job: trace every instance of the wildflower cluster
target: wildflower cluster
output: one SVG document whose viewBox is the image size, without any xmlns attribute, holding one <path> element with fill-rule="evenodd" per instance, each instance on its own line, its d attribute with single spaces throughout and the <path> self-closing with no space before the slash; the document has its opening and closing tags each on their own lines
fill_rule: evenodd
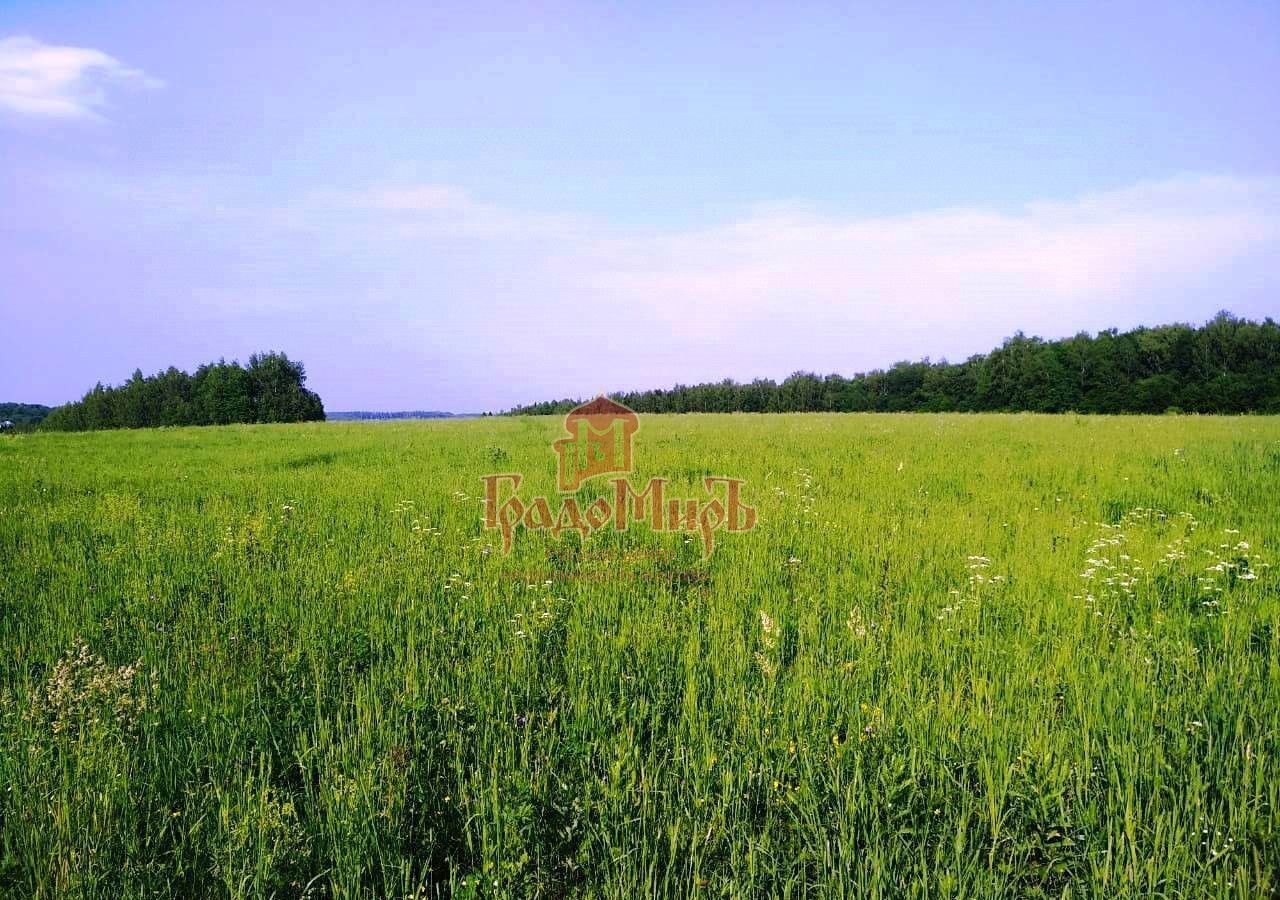
<svg viewBox="0 0 1280 900">
<path fill-rule="evenodd" d="M 1086 566 L 1079 576 L 1094 588 L 1078 598 L 1088 607 L 1096 607 L 1100 602 L 1132 599 L 1140 588 L 1156 577 L 1175 578 L 1188 584 L 1187 591 L 1206 615 L 1220 615 L 1222 610 L 1221 596 L 1239 582 L 1255 581 L 1269 566 L 1247 541 L 1240 540 L 1238 529 L 1224 529 L 1226 539 L 1213 546 L 1199 546 L 1205 542 L 1195 539 L 1200 524 L 1192 513 L 1182 512 L 1173 517 L 1158 509 L 1138 507 L 1126 514 L 1116 524 L 1098 523 L 1099 535 L 1087 550 Z M 1153 543 L 1152 538 L 1165 534 L 1170 529 L 1181 529 L 1169 541 Z M 1209 564 L 1198 571 L 1192 560 L 1194 555 L 1207 555 Z M 1136 556 L 1146 551 L 1155 559 L 1146 565 Z M 1103 613 L 1095 608 L 1095 617 Z"/>
<path fill-rule="evenodd" d="M 869 629 L 876 629 L 876 623 L 865 619 L 860 607 L 852 607 L 852 609 L 846 622 L 847 628 L 854 637 L 860 640 L 865 639 L 868 635 Z"/>
<path fill-rule="evenodd" d="M 813 509 L 817 499 L 814 493 L 813 477 L 811 472 L 805 469 L 800 469 L 796 474 L 798 481 L 799 499 L 801 503 L 801 517 L 808 520 L 817 520 Z"/>
<path fill-rule="evenodd" d="M 864 702 L 858 706 L 864 722 L 858 738 L 862 744 L 876 739 L 884 728 L 884 713 L 882 707 Z"/>
<path fill-rule="evenodd" d="M 756 662 L 762 672 L 766 677 L 771 679 L 776 676 L 779 666 L 780 659 L 781 629 L 777 621 L 761 608 L 758 612 L 761 631 L 759 639 L 759 648 L 754 654 Z"/>
<path fill-rule="evenodd" d="M 426 522 L 425 518 L 420 516 L 415 508 L 415 503 L 411 500 L 401 500 L 393 508 L 392 512 L 406 521 L 412 534 L 421 536 L 438 537 L 442 534 L 441 530 L 432 526 Z"/>
<path fill-rule="evenodd" d="M 528 612 L 517 612 L 508 621 L 513 626 L 516 637 L 523 640 L 536 635 L 540 630 L 548 626 L 556 617 L 556 606 L 568 603 L 566 598 L 553 598 L 548 597 L 534 599 Z"/>
<path fill-rule="evenodd" d="M 1006 575 L 990 575 L 991 558 L 981 555 L 968 555 L 966 559 L 966 568 L 969 573 L 967 580 L 968 590 L 963 592 L 958 589 L 953 589 L 948 592 L 954 600 L 941 608 L 934 618 L 940 622 L 957 614 L 967 607 L 977 607 L 981 601 L 980 591 L 985 587 L 1000 585 L 1006 581 Z"/>
<path fill-rule="evenodd" d="M 134 727 L 148 703 L 148 686 L 138 678 L 141 662 L 113 668 L 100 656 L 94 655 L 83 641 L 79 641 L 56 664 L 42 688 L 32 693 L 27 718 L 53 735 L 75 738 L 87 731 L 105 727 L 128 731 Z M 153 686 L 156 678 L 154 671 L 150 677 Z"/>
<path fill-rule="evenodd" d="M 294 517 L 296 500 L 290 503 L 282 504 L 274 511 L 265 511 L 250 515 L 238 522 L 224 526 L 215 557 L 223 555 L 224 551 L 229 554 L 240 553 L 249 553 L 271 544 L 281 524 Z"/>
<path fill-rule="evenodd" d="M 966 558 L 966 566 L 970 573 L 967 581 L 972 586 L 977 586 L 1002 582 L 1006 580 L 1006 575 L 990 575 L 987 571 L 991 565 L 991 561 L 988 557 L 977 555 L 971 555 Z"/>
<path fill-rule="evenodd" d="M 1129 536 L 1124 529 L 1128 526 L 1146 520 L 1163 521 L 1166 517 L 1161 511 L 1138 508 L 1123 517 L 1118 524 L 1098 523 L 1100 533 L 1086 550 L 1086 567 L 1080 575 L 1082 579 L 1096 583 L 1104 597 L 1133 596 L 1141 577 L 1147 573 L 1145 567 L 1122 548 L 1127 548 Z M 1086 606 L 1093 606 L 1098 599 L 1090 593 L 1084 600 Z M 1103 615 L 1100 611 L 1095 610 L 1095 615 Z"/>
<path fill-rule="evenodd" d="M 449 592 L 451 591 L 457 594 L 459 599 L 464 601 L 470 599 L 470 592 L 474 587 L 473 583 L 469 580 L 464 579 L 461 573 L 455 571 L 451 573 L 443 588 L 444 591 Z"/>
</svg>

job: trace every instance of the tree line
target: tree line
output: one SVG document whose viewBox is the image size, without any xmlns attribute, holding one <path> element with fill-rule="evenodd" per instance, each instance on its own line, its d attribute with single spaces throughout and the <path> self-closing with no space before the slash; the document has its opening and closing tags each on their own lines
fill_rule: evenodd
<svg viewBox="0 0 1280 900">
<path fill-rule="evenodd" d="M 1280 325 L 1269 318 L 1260 323 L 1236 317 L 1224 311 L 1202 326 L 1178 324 L 1119 332 L 1114 329 L 1052 341 L 1017 333 L 993 351 L 958 362 L 906 362 L 849 377 L 798 371 L 780 383 L 765 378 L 742 383 L 727 379 L 722 382 L 611 394 L 614 399 L 641 413 L 716 412 L 849 412 L 954 411 L 1122 413 L 1280 413 Z M 507 413 L 515 415 L 564 414 L 582 401 L 565 399 L 515 407 Z"/>
<path fill-rule="evenodd" d="M 174 367 L 145 378 L 139 368 L 127 382 L 115 387 L 98 384 L 80 400 L 53 409 L 39 426 L 43 430 L 74 431 L 141 427 L 311 421 L 326 419 L 321 397 L 305 388 L 306 375 L 303 362 L 290 360 L 284 353 L 271 352 L 251 355 L 247 366 L 225 360 L 200 366 L 193 375 Z"/>
<path fill-rule="evenodd" d="M 5 402 L 0 404 L 0 423 L 7 422 L 12 422 L 14 427 L 21 427 L 34 426 L 44 419 L 52 408 L 38 404 Z"/>
</svg>

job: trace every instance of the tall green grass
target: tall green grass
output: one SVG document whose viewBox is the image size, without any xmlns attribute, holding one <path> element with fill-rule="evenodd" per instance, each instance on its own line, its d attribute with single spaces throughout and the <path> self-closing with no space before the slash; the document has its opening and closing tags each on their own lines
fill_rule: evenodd
<svg viewBox="0 0 1280 900">
<path fill-rule="evenodd" d="M 3 897 L 1251 897 L 1280 895 L 1280 572 L 1270 568 L 1280 541 L 1280 419 L 798 415 L 645 417 L 636 441 L 637 480 L 661 474 L 677 496 L 698 496 L 703 475 L 743 476 L 761 525 L 751 534 L 720 535 L 710 560 L 690 535 L 604 532 L 586 541 L 521 532 L 509 558 L 481 525 L 481 475 L 522 470 L 525 493 L 554 495 L 556 418 L 277 426 L 21 436 L 0 439 L 0 889 Z"/>
</svg>

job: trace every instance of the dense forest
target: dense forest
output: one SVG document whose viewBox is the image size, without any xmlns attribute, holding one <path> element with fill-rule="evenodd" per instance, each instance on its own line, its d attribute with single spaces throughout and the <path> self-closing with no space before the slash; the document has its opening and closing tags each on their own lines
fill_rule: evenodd
<svg viewBox="0 0 1280 900">
<path fill-rule="evenodd" d="M 847 376 L 797 372 L 780 383 L 762 378 L 745 384 L 733 381 L 610 394 L 615 399 L 638 412 L 1001 411 L 1108 413 L 1280 413 L 1280 325 L 1269 318 L 1259 324 L 1222 312 L 1201 327 L 1182 324 L 1137 329 L 1122 333 L 1112 330 L 1051 341 L 1018 333 L 989 354 L 974 356 L 963 362 L 901 362 L 888 369 Z M 508 412 L 515 415 L 563 414 L 581 402 L 567 399 L 516 407 Z"/>
<path fill-rule="evenodd" d="M 45 418 L 52 409 L 44 405 L 12 402 L 0 403 L 0 423 L 11 422 L 15 426 L 31 426 L 37 424 Z"/>
<path fill-rule="evenodd" d="M 252 354 L 247 367 L 236 361 L 201 365 L 193 375 L 172 367 L 147 378 L 138 369 L 128 381 L 117 387 L 104 387 L 100 382 L 80 400 L 54 409 L 39 426 L 45 430 L 74 431 L 161 426 L 313 421 L 326 418 L 320 396 L 305 388 L 305 368 L 300 361 L 291 361 L 284 353 Z"/>
</svg>

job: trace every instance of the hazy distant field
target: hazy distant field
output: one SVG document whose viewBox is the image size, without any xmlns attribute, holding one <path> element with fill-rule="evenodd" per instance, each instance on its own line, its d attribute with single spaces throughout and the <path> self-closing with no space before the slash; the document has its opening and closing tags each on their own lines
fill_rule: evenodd
<svg viewBox="0 0 1280 900">
<path fill-rule="evenodd" d="M 1269 896 L 1280 890 L 1280 571 L 1280 419 L 804 415 L 645 417 L 636 441 L 636 479 L 666 475 L 674 495 L 697 496 L 702 475 L 742 476 L 761 523 L 751 534 L 721 535 L 705 564 L 697 541 L 638 529 L 594 536 L 578 554 L 575 539 L 518 533 L 510 558 L 481 526 L 481 475 L 524 471 L 527 492 L 556 496 L 551 441 L 562 434 L 559 418 L 218 428 L 0 437 L 0 896 L 83 897 L 650 897 L 1028 897 Z"/>
</svg>

